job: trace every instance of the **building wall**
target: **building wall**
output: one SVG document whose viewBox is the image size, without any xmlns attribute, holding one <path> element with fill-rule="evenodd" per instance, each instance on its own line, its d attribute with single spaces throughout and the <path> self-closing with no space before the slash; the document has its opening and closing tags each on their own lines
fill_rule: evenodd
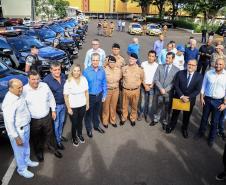
<svg viewBox="0 0 226 185">
<path fill-rule="evenodd" d="M 14 18 L 15 18 L 19 17 L 17 18 L 31 17 L 31 0 L 1 0 L 3 16 L 5 17 Z"/>
<path fill-rule="evenodd" d="M 70 6 L 72 7 L 76 7 L 80 10 L 82 10 L 83 6 L 82 7 L 83 2 L 82 4 L 83 0 L 69 0 Z"/>
<path fill-rule="evenodd" d="M 110 0 L 90 0 L 89 3 L 89 12 L 93 12 L 108 13 L 110 10 L 110 4 L 111 4 Z"/>
</svg>

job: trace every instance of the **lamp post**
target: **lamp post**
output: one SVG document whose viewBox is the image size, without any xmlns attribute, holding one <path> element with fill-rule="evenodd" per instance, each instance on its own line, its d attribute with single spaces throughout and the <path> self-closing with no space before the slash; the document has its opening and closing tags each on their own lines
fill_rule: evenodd
<svg viewBox="0 0 226 185">
<path fill-rule="evenodd" d="M 31 17 L 32 21 L 35 21 L 35 0 L 31 0 Z"/>
</svg>

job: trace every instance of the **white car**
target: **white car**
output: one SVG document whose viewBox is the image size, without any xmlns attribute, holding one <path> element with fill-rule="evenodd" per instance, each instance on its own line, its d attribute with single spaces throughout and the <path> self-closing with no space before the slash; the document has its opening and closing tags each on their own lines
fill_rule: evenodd
<svg viewBox="0 0 226 185">
<path fill-rule="evenodd" d="M 129 34 L 136 34 L 141 35 L 143 33 L 142 26 L 138 23 L 130 23 L 129 28 L 128 30 Z"/>
<path fill-rule="evenodd" d="M 150 23 L 152 24 L 147 24 L 147 34 L 150 35 L 159 35 L 163 32 L 162 31 L 159 25 L 158 24 Z"/>
</svg>

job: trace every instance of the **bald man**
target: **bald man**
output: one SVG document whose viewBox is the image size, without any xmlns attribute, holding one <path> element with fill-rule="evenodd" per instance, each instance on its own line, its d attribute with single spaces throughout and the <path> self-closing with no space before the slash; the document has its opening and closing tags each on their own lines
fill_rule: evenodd
<svg viewBox="0 0 226 185">
<path fill-rule="evenodd" d="M 16 79 L 11 79 L 9 82 L 9 90 L 6 95 L 3 101 L 2 106 L 4 121 L 5 125 L 10 141 L 14 154 L 15 159 L 17 164 L 17 172 L 22 176 L 26 178 L 31 178 L 35 175 L 26 168 L 30 167 L 35 167 L 39 165 L 39 162 L 34 162 L 30 160 L 30 147 L 29 143 L 30 133 L 30 125 L 31 117 L 25 100 L 22 94 L 23 88 L 23 84 L 20 80 Z"/>
</svg>

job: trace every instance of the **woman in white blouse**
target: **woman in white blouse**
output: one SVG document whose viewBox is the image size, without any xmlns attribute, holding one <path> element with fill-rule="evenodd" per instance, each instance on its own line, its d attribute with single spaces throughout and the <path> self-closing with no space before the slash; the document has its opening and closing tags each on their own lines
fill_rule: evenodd
<svg viewBox="0 0 226 185">
<path fill-rule="evenodd" d="M 80 141 L 80 143 L 84 143 L 85 141 L 82 135 L 83 121 L 84 116 L 87 109 L 88 111 L 89 107 L 89 102 L 88 87 L 88 83 L 85 77 L 83 75 L 82 77 L 81 69 L 80 65 L 74 63 L 71 67 L 68 77 L 68 78 L 64 86 L 64 95 L 65 101 L 67 108 L 72 124 L 72 141 L 74 146 L 78 146 Z"/>
</svg>

